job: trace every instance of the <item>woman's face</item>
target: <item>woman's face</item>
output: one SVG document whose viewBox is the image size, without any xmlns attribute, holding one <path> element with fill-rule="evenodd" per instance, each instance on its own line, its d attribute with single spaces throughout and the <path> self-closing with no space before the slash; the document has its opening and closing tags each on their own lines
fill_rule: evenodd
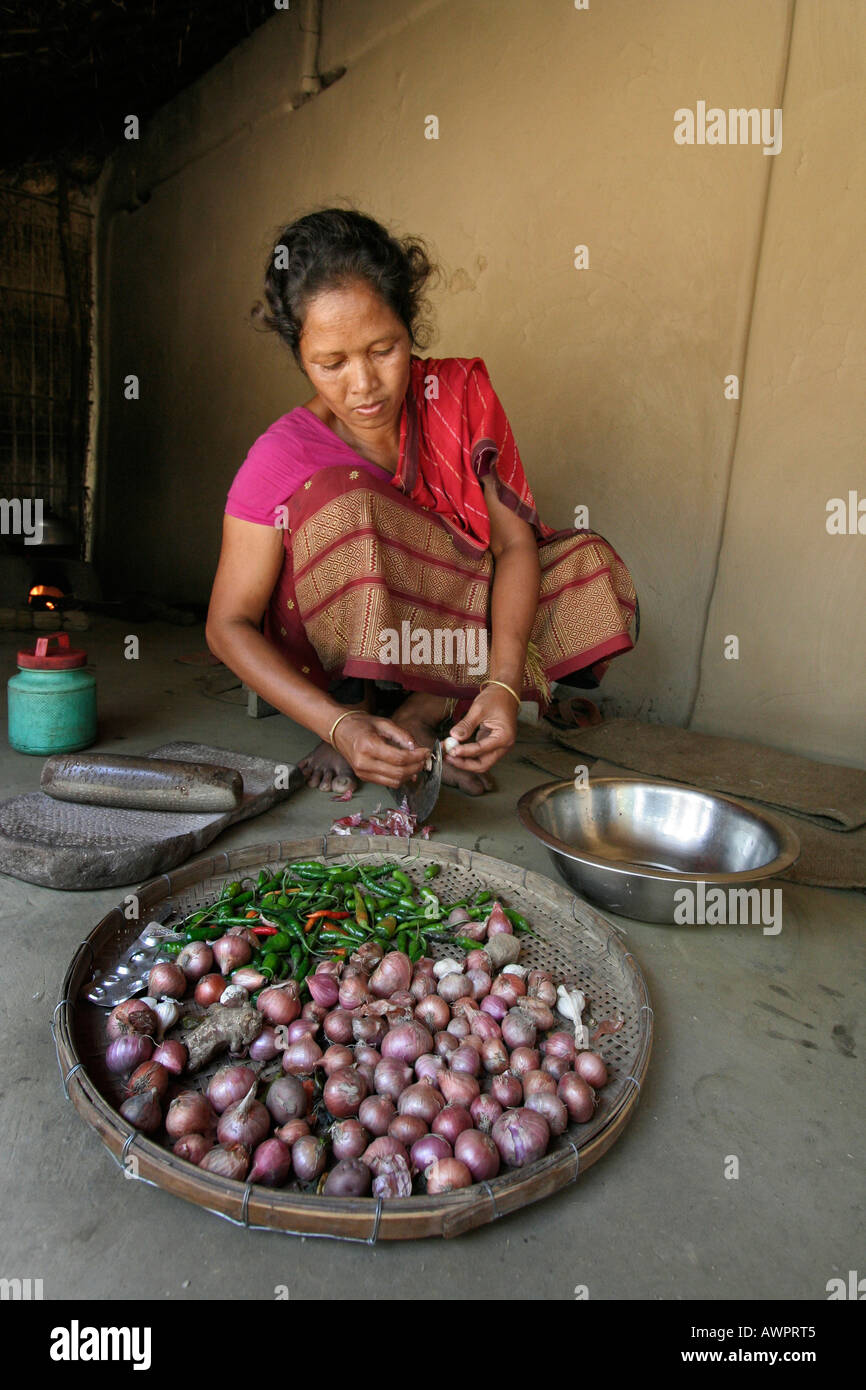
<svg viewBox="0 0 866 1390">
<path fill-rule="evenodd" d="M 308 305 L 298 347 L 306 374 L 327 408 L 352 431 L 378 430 L 398 422 L 410 377 L 411 343 L 405 325 L 365 281 L 354 281 L 344 288 L 320 292 Z M 365 413 L 358 408 L 380 403 L 378 410 Z"/>
</svg>

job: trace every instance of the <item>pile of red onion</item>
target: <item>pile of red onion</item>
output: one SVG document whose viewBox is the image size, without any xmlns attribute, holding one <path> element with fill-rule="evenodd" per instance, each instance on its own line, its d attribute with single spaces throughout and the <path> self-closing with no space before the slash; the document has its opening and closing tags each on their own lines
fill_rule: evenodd
<svg viewBox="0 0 866 1390">
<path fill-rule="evenodd" d="M 414 1191 L 443 1194 L 495 1178 L 503 1166 L 515 1169 L 536 1162 L 569 1124 L 590 1121 L 608 1072 L 602 1057 L 575 1044 L 584 1031 L 556 1017 L 557 988 L 551 973 L 510 963 L 498 974 L 481 943 L 461 961 L 421 959 L 413 966 L 406 954 L 367 941 L 346 962 L 322 961 L 307 982 L 310 998 L 303 1006 L 294 981 L 262 989 L 255 1002 L 265 1022 L 246 1059 L 233 1059 L 216 1071 L 204 1093 L 182 1087 L 186 1048 L 172 1039 L 155 1046 L 160 1020 L 144 1000 L 128 1000 L 109 1015 L 108 1067 L 127 1076 L 123 1116 L 148 1135 L 163 1129 L 174 1154 L 222 1176 L 279 1188 L 291 1179 L 332 1196 L 408 1197 Z M 207 977 L 210 963 L 199 949 L 160 971 L 152 985 L 170 986 L 175 999 Z M 268 1082 L 259 1079 L 260 1070 L 279 1059 L 280 1073 Z"/>
</svg>

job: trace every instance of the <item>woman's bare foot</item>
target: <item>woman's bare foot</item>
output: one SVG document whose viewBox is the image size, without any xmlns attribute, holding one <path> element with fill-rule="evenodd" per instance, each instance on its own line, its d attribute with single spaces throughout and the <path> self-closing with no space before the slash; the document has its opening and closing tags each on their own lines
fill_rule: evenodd
<svg viewBox="0 0 866 1390">
<path fill-rule="evenodd" d="M 358 789 L 360 781 L 350 764 L 331 744 L 323 740 L 300 760 L 298 766 L 310 787 L 325 792 L 331 791 L 336 778 L 347 778 L 347 786 L 343 789 L 354 794 Z M 372 708 L 372 691 L 369 682 L 364 682 L 364 697 L 361 703 L 357 705 L 349 704 L 346 709 L 358 709 L 368 713 Z"/>
<path fill-rule="evenodd" d="M 436 729 L 445 713 L 446 703 L 443 697 L 413 691 L 391 717 L 394 722 L 409 732 L 420 747 L 433 748 L 437 736 Z M 469 795 L 477 796 L 493 789 L 493 784 L 489 776 L 459 769 L 443 757 L 442 778 L 444 784 L 454 786 Z"/>
<path fill-rule="evenodd" d="M 331 791 L 334 778 L 346 778 L 349 784 L 345 789 L 354 792 L 358 789 L 359 782 L 350 765 L 342 755 L 328 743 L 323 740 L 313 750 L 300 760 L 298 765 L 309 786 L 324 792 Z"/>
</svg>

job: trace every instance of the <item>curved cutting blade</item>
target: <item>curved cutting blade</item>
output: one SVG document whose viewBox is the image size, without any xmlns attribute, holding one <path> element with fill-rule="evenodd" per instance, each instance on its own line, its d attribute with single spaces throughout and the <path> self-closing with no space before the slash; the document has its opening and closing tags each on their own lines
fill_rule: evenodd
<svg viewBox="0 0 866 1390">
<path fill-rule="evenodd" d="M 442 777 L 442 749 L 440 741 L 436 739 L 431 757 L 431 766 L 429 770 L 422 769 L 414 783 L 404 783 L 391 793 L 398 807 L 408 806 L 409 811 L 416 816 L 419 824 L 423 824 L 430 817 L 438 799 Z"/>
</svg>

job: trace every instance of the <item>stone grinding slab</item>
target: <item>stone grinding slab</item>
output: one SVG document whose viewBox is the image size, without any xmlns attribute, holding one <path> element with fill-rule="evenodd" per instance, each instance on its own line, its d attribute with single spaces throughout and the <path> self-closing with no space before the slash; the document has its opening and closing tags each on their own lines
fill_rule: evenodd
<svg viewBox="0 0 866 1390">
<path fill-rule="evenodd" d="M 0 804 L 0 872 L 47 887 L 66 890 L 94 889 L 137 883 L 177 866 L 207 845 L 228 826 L 260 814 L 303 784 L 303 776 L 296 767 L 290 765 L 286 788 L 275 788 L 275 766 L 270 760 L 198 743 L 174 742 L 152 749 L 148 756 L 198 763 L 215 764 L 237 770 L 243 778 L 243 800 L 236 810 L 219 814 L 138 811 L 57 801 L 41 791 L 22 794 Z"/>
</svg>

